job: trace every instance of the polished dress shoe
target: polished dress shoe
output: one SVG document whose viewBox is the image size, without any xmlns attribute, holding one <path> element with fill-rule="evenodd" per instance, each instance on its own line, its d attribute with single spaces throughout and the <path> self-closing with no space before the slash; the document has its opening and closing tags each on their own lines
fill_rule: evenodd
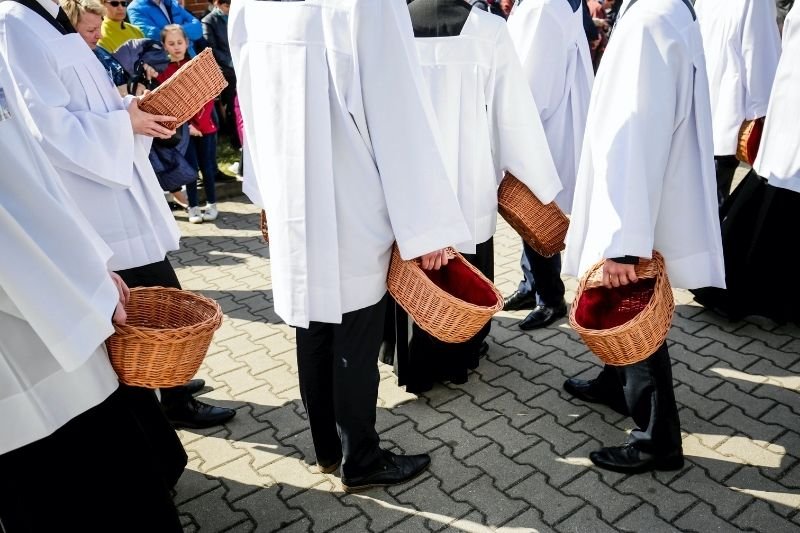
<svg viewBox="0 0 800 533">
<path fill-rule="evenodd" d="M 430 464 L 430 458 L 429 454 L 411 455 L 399 455 L 386 451 L 382 451 L 382 456 L 371 469 L 360 475 L 349 477 L 342 477 L 342 483 L 345 491 L 349 493 L 358 492 L 374 487 L 381 487 L 402 484 L 416 477 L 426 470 Z"/>
<path fill-rule="evenodd" d="M 202 379 L 193 379 L 188 382 L 182 386 L 187 394 L 192 395 L 199 393 L 205 386 L 205 381 Z"/>
<path fill-rule="evenodd" d="M 237 412 L 233 409 L 220 407 L 209 405 L 197 400 L 193 396 L 182 401 L 171 404 L 164 409 L 166 417 L 174 427 L 182 427 L 194 429 L 201 429 L 223 424 L 234 417 Z"/>
<path fill-rule="evenodd" d="M 539 305 L 524 319 L 519 324 L 520 329 L 525 330 L 530 330 L 544 327 L 567 315 L 567 307 L 566 303 L 563 299 L 560 303 L 555 306 Z"/>
<path fill-rule="evenodd" d="M 564 382 L 563 386 L 564 390 L 574 397 L 586 402 L 604 404 L 621 414 L 628 415 L 628 410 L 623 397 L 612 398 L 611 395 L 601 390 L 597 379 L 589 380 L 583 380 L 575 378 L 570 378 Z"/>
<path fill-rule="evenodd" d="M 668 454 L 656 455 L 639 450 L 629 443 L 628 445 L 616 447 L 606 447 L 590 453 L 589 458 L 596 466 L 604 469 L 625 474 L 634 474 L 647 472 L 655 470 L 660 471 L 672 471 L 681 469 L 684 465 L 684 457 L 680 449 Z"/>
<path fill-rule="evenodd" d="M 503 310 L 508 311 L 514 311 L 528 309 L 532 309 L 537 306 L 537 302 L 535 293 L 521 293 L 516 291 L 508 297 L 504 299 L 504 305 Z"/>
</svg>

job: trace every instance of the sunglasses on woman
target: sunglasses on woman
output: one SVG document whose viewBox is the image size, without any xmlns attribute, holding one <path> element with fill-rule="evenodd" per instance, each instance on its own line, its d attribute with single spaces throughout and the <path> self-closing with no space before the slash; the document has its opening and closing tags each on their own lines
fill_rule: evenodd
<svg viewBox="0 0 800 533">
<path fill-rule="evenodd" d="M 115 8 L 120 7 L 127 7 L 128 3 L 127 1 L 123 0 L 122 1 L 116 0 L 106 1 L 105 3 Z"/>
</svg>

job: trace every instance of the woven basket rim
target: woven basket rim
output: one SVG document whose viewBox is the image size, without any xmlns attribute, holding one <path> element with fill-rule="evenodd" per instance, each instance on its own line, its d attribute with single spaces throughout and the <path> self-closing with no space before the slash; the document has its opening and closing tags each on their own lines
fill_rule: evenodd
<svg viewBox="0 0 800 533">
<path fill-rule="evenodd" d="M 184 336 L 188 333 L 195 334 L 197 329 L 221 323 L 222 317 L 222 313 L 221 308 L 217 302 L 210 298 L 187 290 L 174 288 L 175 287 L 152 286 L 150 287 L 138 287 L 130 289 L 131 293 L 140 292 L 159 292 L 163 294 L 174 295 L 178 293 L 190 300 L 200 303 L 214 309 L 214 313 L 207 318 L 194 324 L 172 328 L 159 328 L 143 326 L 124 325 L 114 324 L 115 332 L 121 335 L 130 335 L 142 337 L 148 337 L 160 333 L 168 332 L 175 337 Z"/>
<path fill-rule="evenodd" d="M 474 309 L 478 309 L 484 311 L 498 311 L 502 310 L 504 301 L 502 295 L 492 283 L 488 285 L 497 298 L 497 303 L 492 306 L 483 306 L 475 304 L 459 298 L 449 293 L 438 286 L 425 274 L 425 270 L 421 267 L 417 259 L 409 260 L 403 260 L 396 246 L 395 245 L 395 249 L 398 256 L 408 267 L 419 272 L 422 277 L 422 283 L 426 285 L 436 296 L 441 295 L 445 295 Z M 478 270 L 459 254 L 458 255 L 462 262 L 474 272 L 483 276 Z M 448 252 L 458 253 L 454 248 L 447 248 Z"/>
</svg>

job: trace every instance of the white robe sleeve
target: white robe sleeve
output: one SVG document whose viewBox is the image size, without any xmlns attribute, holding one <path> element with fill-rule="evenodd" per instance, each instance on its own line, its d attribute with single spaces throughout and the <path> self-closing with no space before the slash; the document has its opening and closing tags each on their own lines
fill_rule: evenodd
<svg viewBox="0 0 800 533">
<path fill-rule="evenodd" d="M 25 118 L 24 109 L 14 106 L 13 85 L 4 66 L 0 63 L 0 84 L 8 100 L 10 116 L 0 122 L 0 157 L 3 167 L 0 177 L 0 247 L 8 260 L 0 261 L 0 312 L 22 319 L 28 323 L 63 369 L 69 372 L 81 367 L 113 331 L 111 319 L 118 298 L 116 286 L 111 282 L 106 266 L 111 253 L 80 213 L 63 187 L 55 171 L 22 123 Z M 8 346 L 0 338 L 0 354 Z"/>
<path fill-rule="evenodd" d="M 435 117 L 418 61 L 408 9 L 404 0 L 366 0 L 357 4 L 355 15 L 356 86 L 360 86 L 369 138 L 382 183 L 390 220 L 403 259 L 412 259 L 441 248 L 470 240 L 471 236 L 464 220 L 454 191 L 447 176 L 442 158 Z"/>
<path fill-rule="evenodd" d="M 564 32 L 561 22 L 554 18 L 550 12 L 539 5 L 528 8 L 523 4 L 509 19 L 508 28 L 542 121 L 546 122 L 556 110 L 563 97 L 567 86 L 568 58 Z"/>
<path fill-rule="evenodd" d="M 506 26 L 501 26 L 494 48 L 495 60 L 495 71 L 488 88 L 492 133 L 492 149 L 499 180 L 506 170 L 519 179 L 546 205 L 554 200 L 562 187 L 536 106 L 528 88 L 517 55 L 509 52 L 514 48 Z"/>
<path fill-rule="evenodd" d="M 72 93 L 58 74 L 59 67 L 47 48 L 48 44 L 56 46 L 58 41 L 50 44 L 17 20 L 6 16 L 0 23 L 0 51 L 5 57 L 7 64 L 14 65 L 13 80 L 19 88 L 32 117 L 37 138 L 46 152 L 51 162 L 60 170 L 65 170 L 110 187 L 126 188 L 131 186 L 132 173 L 126 169 L 133 168 L 134 150 L 134 139 L 129 113 L 123 108 L 118 110 L 98 112 L 82 109 L 70 110 Z M 76 83 L 95 83 L 90 79 L 84 81 L 76 70 L 74 78 Z M 75 93 L 87 94 L 83 89 Z"/>
<path fill-rule="evenodd" d="M 677 78 L 648 29 L 631 24 L 625 28 L 629 32 L 624 39 L 627 53 L 615 55 L 614 72 L 621 73 L 614 86 L 597 87 L 592 106 L 602 105 L 604 111 L 591 113 L 591 119 L 598 122 L 586 127 L 595 134 L 591 140 L 590 160 L 582 161 L 577 187 L 585 186 L 582 179 L 590 172 L 595 173 L 591 193 L 581 191 L 582 198 L 591 198 L 589 209 L 579 215 L 587 217 L 582 226 L 591 229 L 594 225 L 598 235 L 610 235 L 603 254 L 604 259 L 627 256 L 651 258 L 665 172 L 671 148 L 678 100 Z"/>
<path fill-rule="evenodd" d="M 776 21 L 777 15 L 775 3 L 771 0 L 748 0 L 743 25 L 743 34 L 742 49 L 744 61 L 745 80 L 744 81 L 747 94 L 745 114 L 748 120 L 766 116 L 770 96 L 781 52 L 780 36 Z"/>
</svg>

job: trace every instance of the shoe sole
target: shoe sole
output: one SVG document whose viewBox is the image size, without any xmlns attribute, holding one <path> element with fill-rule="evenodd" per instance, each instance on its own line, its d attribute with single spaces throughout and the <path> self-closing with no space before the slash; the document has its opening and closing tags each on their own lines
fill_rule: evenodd
<svg viewBox="0 0 800 533">
<path fill-rule="evenodd" d="M 613 465 L 598 464 L 593 462 L 594 465 L 602 469 L 619 473 L 635 475 L 652 471 L 676 471 L 682 469 L 684 466 L 684 458 L 678 459 L 669 459 L 651 464 L 647 466 L 633 468 L 617 467 Z"/>
<path fill-rule="evenodd" d="M 362 492 L 374 488 L 402 485 L 415 479 L 427 470 L 428 470 L 430 463 L 418 472 L 408 478 L 401 481 L 390 483 L 377 483 L 355 487 L 351 487 L 343 483 L 343 487 L 345 492 L 350 494 Z"/>
</svg>

